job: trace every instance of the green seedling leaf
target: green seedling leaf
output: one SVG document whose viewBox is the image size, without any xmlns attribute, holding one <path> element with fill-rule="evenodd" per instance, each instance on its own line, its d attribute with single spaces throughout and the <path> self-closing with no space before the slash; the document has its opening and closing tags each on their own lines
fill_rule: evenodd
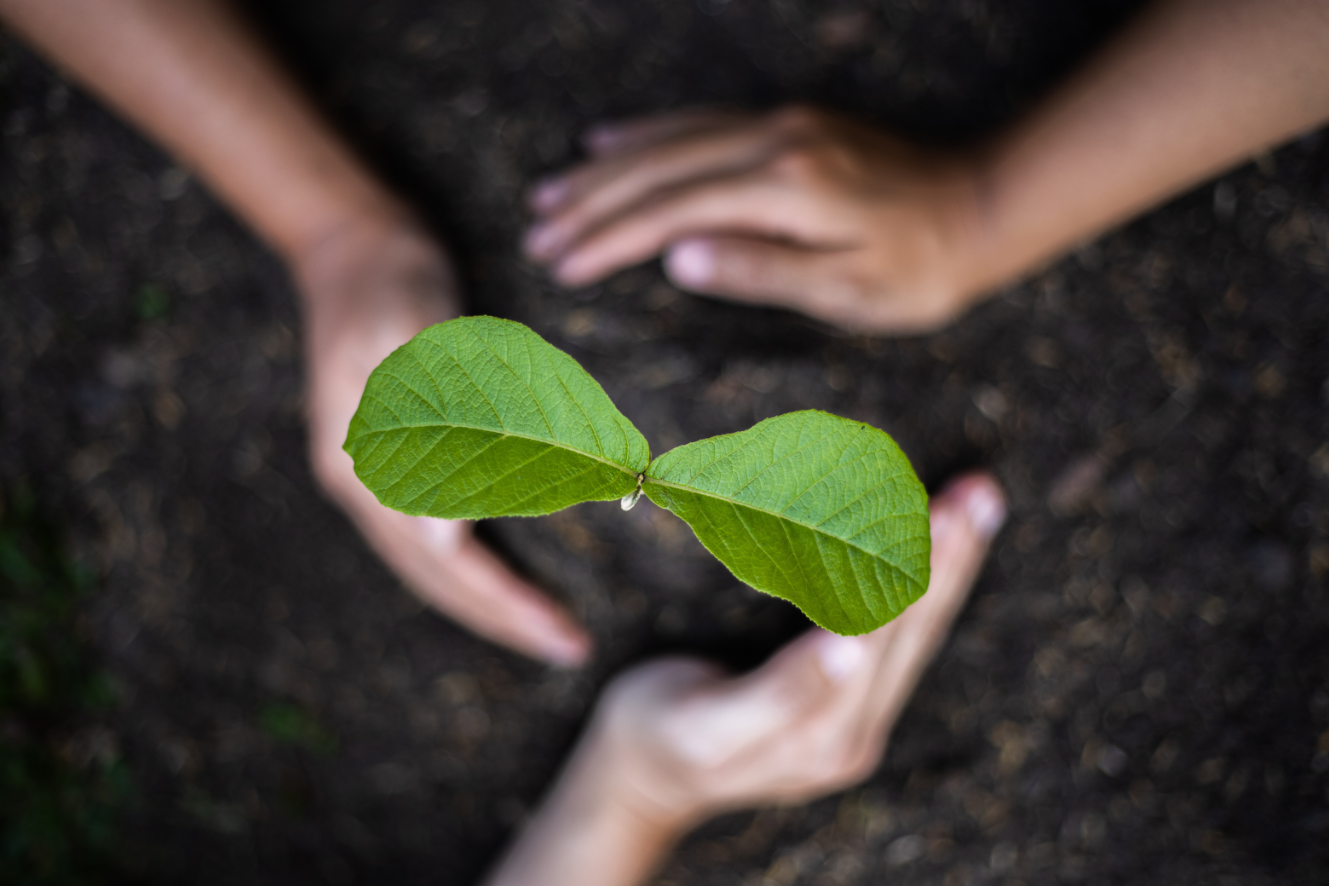
<svg viewBox="0 0 1329 886">
<path fill-rule="evenodd" d="M 657 458 L 647 470 L 643 491 L 653 502 L 677 514 L 692 527 L 703 544 L 741 580 L 762 591 L 793 602 L 818 625 L 840 634 L 862 634 L 892 620 L 925 591 L 929 581 L 930 536 L 926 494 L 905 455 L 887 434 L 870 426 L 817 411 L 803 411 L 768 419 L 743 432 L 717 437 L 679 447 Z"/>
<path fill-rule="evenodd" d="M 386 506 L 409 514 L 448 518 L 544 515 L 580 502 L 618 499 L 634 491 L 651 458 L 646 439 L 615 407 L 602 388 L 580 365 L 521 324 L 489 317 L 466 317 L 431 326 L 386 359 L 370 376 L 361 404 L 351 422 L 345 449 L 354 458 L 356 474 Z"/>
<path fill-rule="evenodd" d="M 841 634 L 862 634 L 890 621 L 925 591 L 929 578 L 930 537 L 926 495 L 906 457 L 887 434 L 866 425 L 812 410 L 766 420 L 748 430 L 683 446 L 651 461 L 647 441 L 611 403 L 603 389 L 573 359 L 518 323 L 473 316 L 433 326 L 394 353 L 372 373 L 345 443 L 359 477 L 385 505 L 410 514 L 457 519 L 547 514 L 584 501 L 618 499 L 627 511 L 644 495 L 688 522 L 706 547 L 742 581 L 797 605 L 818 625 Z"/>
</svg>

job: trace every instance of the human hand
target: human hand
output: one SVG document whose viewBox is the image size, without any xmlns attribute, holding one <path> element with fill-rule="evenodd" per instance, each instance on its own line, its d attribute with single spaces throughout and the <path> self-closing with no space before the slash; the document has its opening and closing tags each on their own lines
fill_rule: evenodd
<svg viewBox="0 0 1329 886">
<path fill-rule="evenodd" d="M 539 659 L 562 665 L 580 664 L 589 652 L 590 641 L 584 631 L 559 607 L 515 573 L 473 536 L 471 522 L 408 516 L 383 506 L 354 474 L 352 458 L 341 448 L 370 373 L 388 355 L 422 329 L 459 314 L 456 286 L 448 259 L 432 240 L 403 222 L 374 222 L 344 227 L 295 260 L 294 274 L 304 297 L 306 320 L 310 457 L 317 480 L 398 576 L 427 603 L 484 637 Z"/>
<path fill-rule="evenodd" d="M 704 819 L 725 811 L 759 804 L 803 802 L 861 781 L 876 769 L 889 735 L 928 664 L 945 639 L 979 572 L 990 542 L 1005 518 L 1004 496 L 991 475 L 975 474 L 957 480 L 932 501 L 932 574 L 928 592 L 888 625 L 861 637 L 841 637 L 816 628 L 792 642 L 756 671 L 737 678 L 726 677 L 716 667 L 695 659 L 675 658 L 649 663 L 618 678 L 604 693 L 587 739 L 586 761 L 598 760 L 599 779 L 620 807 L 678 833 Z"/>
<path fill-rule="evenodd" d="M 666 273 L 681 288 L 740 301 L 787 307 L 855 331 L 912 332 L 939 327 L 964 309 L 978 291 L 998 281 L 986 278 L 978 246 L 981 232 L 977 162 L 921 150 L 843 116 L 795 106 L 758 116 L 696 110 L 598 126 L 585 137 L 591 161 L 537 184 L 529 199 L 537 218 L 524 243 L 529 257 L 549 265 L 559 283 L 580 287 L 663 252 Z"/>
</svg>

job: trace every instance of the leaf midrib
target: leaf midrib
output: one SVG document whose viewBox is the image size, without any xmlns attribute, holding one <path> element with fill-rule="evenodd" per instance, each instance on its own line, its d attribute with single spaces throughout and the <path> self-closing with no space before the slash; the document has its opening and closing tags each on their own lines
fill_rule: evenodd
<svg viewBox="0 0 1329 886">
<path fill-rule="evenodd" d="M 692 493 L 716 500 L 737 507 L 742 507 L 777 518 L 782 519 L 825 537 L 836 540 L 873 558 L 886 560 L 881 554 L 875 553 L 849 540 L 828 532 L 817 526 L 813 526 L 794 519 L 781 512 L 771 510 L 733 499 L 694 487 L 662 480 L 647 475 L 644 484 L 654 483 L 659 485 Z M 904 575 L 909 575 L 900 565 L 887 561 L 891 568 Z M 890 516 L 908 516 L 898 514 Z M 891 546 L 898 546 L 898 541 Z"/>
<path fill-rule="evenodd" d="M 449 428 L 458 428 L 496 434 L 503 438 L 511 437 L 543 444 L 579 454 L 591 459 L 616 468 L 636 479 L 638 472 L 607 458 L 587 452 L 580 448 L 529 435 L 505 430 L 499 431 L 495 429 L 460 423 L 445 422 L 426 424 L 399 424 L 387 429 L 374 429 L 361 434 L 356 440 L 375 434 L 386 434 L 398 431 Z"/>
</svg>

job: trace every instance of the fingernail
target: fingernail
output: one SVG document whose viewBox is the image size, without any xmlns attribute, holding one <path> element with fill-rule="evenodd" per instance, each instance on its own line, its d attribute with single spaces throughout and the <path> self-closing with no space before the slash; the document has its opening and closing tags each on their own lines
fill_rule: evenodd
<svg viewBox="0 0 1329 886">
<path fill-rule="evenodd" d="M 715 264 L 715 252 L 711 243 L 703 240 L 686 240 L 674 245 L 668 252 L 665 263 L 667 272 L 672 279 L 681 284 L 689 286 L 703 286 L 710 282 L 714 274 Z"/>
<path fill-rule="evenodd" d="M 834 683 L 842 682 L 856 671 L 865 654 L 864 642 L 858 637 L 849 637 L 826 633 L 819 640 L 816 651 L 821 669 L 829 680 Z"/>
<path fill-rule="evenodd" d="M 529 229 L 525 237 L 524 246 L 526 252 L 534 258 L 546 258 L 554 253 L 558 244 L 559 234 L 556 228 L 552 225 L 544 223 L 538 223 Z"/>
<path fill-rule="evenodd" d="M 978 486 L 968 497 L 968 513 L 971 524 L 978 533 L 986 538 L 991 538 L 997 534 L 1007 517 L 1007 510 L 1005 502 L 999 493 L 988 484 Z"/>
<path fill-rule="evenodd" d="M 565 198 L 569 189 L 569 185 L 565 179 L 557 178 L 550 178 L 539 182 L 531 192 L 530 201 L 533 208 L 540 211 L 547 211 L 553 208 Z"/>
</svg>

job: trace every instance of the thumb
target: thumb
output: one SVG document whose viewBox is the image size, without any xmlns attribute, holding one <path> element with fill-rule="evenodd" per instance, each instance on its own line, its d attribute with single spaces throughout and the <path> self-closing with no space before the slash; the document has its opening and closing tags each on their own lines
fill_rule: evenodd
<svg viewBox="0 0 1329 886">
<path fill-rule="evenodd" d="M 784 647 L 763 666 L 740 678 L 722 682 L 714 689 L 693 699 L 678 723 L 682 746 L 696 762 L 712 766 L 743 752 L 744 749 L 787 733 L 815 710 L 841 696 L 857 674 L 871 674 L 868 642 L 862 637 L 844 637 L 814 628 Z"/>
<path fill-rule="evenodd" d="M 843 258 L 838 252 L 822 252 L 748 237 L 728 236 L 687 238 L 671 245 L 665 254 L 664 265 L 667 274 L 676 285 L 691 291 L 731 298 L 740 301 L 778 305 L 806 310 L 815 293 L 838 275 Z"/>
<path fill-rule="evenodd" d="M 447 612 L 479 635 L 538 659 L 565 666 L 581 665 L 589 654 L 590 641 L 587 635 L 565 611 L 540 591 L 517 575 L 487 547 L 468 533 L 450 556 L 434 565 L 440 582 L 416 587 L 418 593 L 438 608 Z"/>
</svg>

